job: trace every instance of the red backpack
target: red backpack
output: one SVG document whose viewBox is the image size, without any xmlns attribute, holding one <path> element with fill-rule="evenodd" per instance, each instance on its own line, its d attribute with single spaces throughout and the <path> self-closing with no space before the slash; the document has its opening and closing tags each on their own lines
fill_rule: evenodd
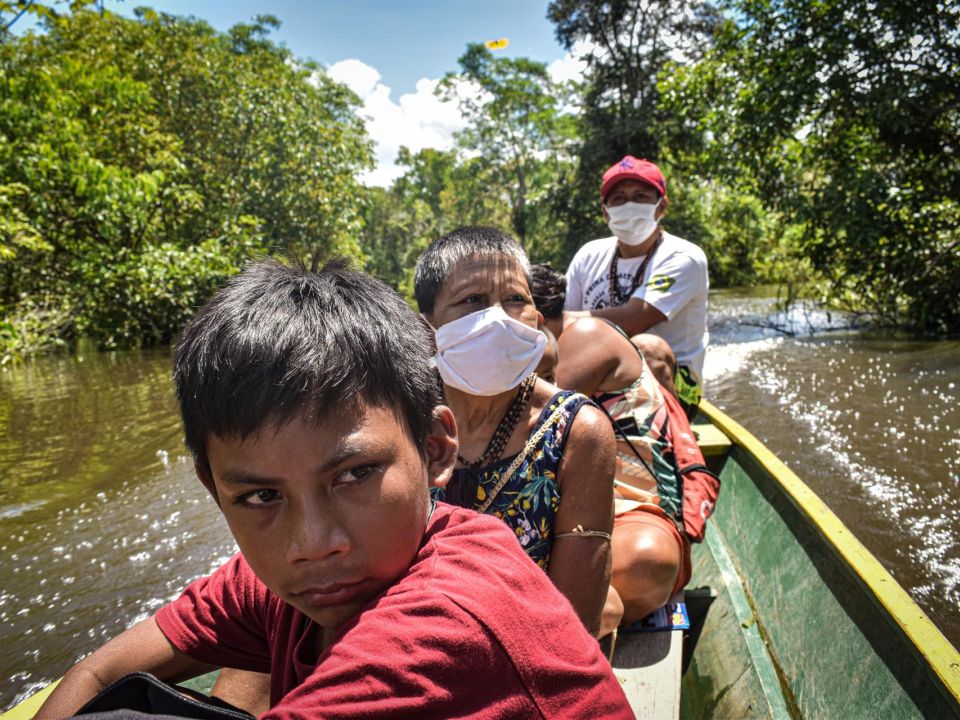
<svg viewBox="0 0 960 720">
<path fill-rule="evenodd" d="M 721 484 L 720 478 L 706 466 L 705 461 L 691 428 L 685 412 L 675 397 L 668 392 L 663 392 L 664 399 L 669 418 L 667 436 L 673 448 L 674 460 L 678 477 L 682 483 L 682 514 L 685 533 L 692 542 L 702 542 L 705 534 L 707 520 L 714 510 Z"/>
</svg>

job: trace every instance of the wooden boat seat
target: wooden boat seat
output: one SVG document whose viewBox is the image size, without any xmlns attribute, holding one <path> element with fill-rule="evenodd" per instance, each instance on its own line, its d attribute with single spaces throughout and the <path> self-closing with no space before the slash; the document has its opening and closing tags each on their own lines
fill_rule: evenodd
<svg viewBox="0 0 960 720">
<path fill-rule="evenodd" d="M 731 440 L 718 428 L 708 421 L 702 421 L 695 422 L 692 426 L 698 444 L 705 458 L 708 457 L 725 456 L 732 446 Z"/>
<path fill-rule="evenodd" d="M 672 631 L 633 633 L 619 633 L 612 662 L 613 671 L 624 691 L 636 717 L 655 720 L 675 720 L 679 717 L 683 638 L 684 632 L 676 630 Z M 682 592 L 678 600 L 683 601 Z"/>
</svg>

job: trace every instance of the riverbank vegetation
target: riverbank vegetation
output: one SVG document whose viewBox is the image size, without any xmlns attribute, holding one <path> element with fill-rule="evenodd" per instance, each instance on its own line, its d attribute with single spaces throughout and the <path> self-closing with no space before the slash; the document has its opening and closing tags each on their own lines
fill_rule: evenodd
<svg viewBox="0 0 960 720">
<path fill-rule="evenodd" d="M 705 247 L 714 286 L 779 283 L 791 298 L 803 296 L 869 315 L 878 323 L 929 335 L 960 334 L 960 9 L 954 4 L 928 1 L 907 6 L 890 0 L 729 0 L 719 6 L 692 0 L 555 0 L 545 9 L 562 45 L 588 62 L 580 82 L 555 83 L 544 64 L 469 45 L 437 92 L 459 105 L 467 124 L 450 150 L 401 151 L 402 176 L 388 188 L 364 188 L 357 179 L 373 158 L 356 97 L 314 64 L 294 57 L 268 37 L 277 20 L 265 15 L 221 33 L 202 22 L 141 9 L 129 20 L 79 0 L 61 10 L 26 0 L 0 2 L 0 361 L 74 344 L 81 337 L 107 348 L 166 343 L 198 304 L 252 255 L 291 253 L 308 257 L 346 253 L 408 295 L 414 259 L 431 239 L 462 223 L 499 225 L 521 239 L 533 258 L 562 268 L 583 241 L 607 234 L 597 203 L 602 170 L 627 153 L 659 161 L 670 180 L 669 230 Z M 24 13 L 41 18 L 41 28 L 16 35 L 10 29 Z"/>
</svg>

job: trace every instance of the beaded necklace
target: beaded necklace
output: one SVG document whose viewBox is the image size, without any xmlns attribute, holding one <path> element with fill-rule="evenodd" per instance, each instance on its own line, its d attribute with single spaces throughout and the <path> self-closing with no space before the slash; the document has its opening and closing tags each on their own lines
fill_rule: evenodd
<svg viewBox="0 0 960 720">
<path fill-rule="evenodd" d="M 476 469 L 498 459 L 517 424 L 532 395 L 537 377 L 536 373 L 532 373 L 521 384 L 518 392 L 505 413 L 493 434 L 484 452 L 475 461 L 467 461 L 459 452 L 456 459 L 466 467 Z"/>
<path fill-rule="evenodd" d="M 617 278 L 618 272 L 618 261 L 621 256 L 619 242 L 615 248 L 609 271 L 609 287 L 611 306 L 620 306 L 627 302 L 639 286 L 643 278 L 649 263 L 663 239 L 662 230 L 657 239 L 647 254 L 634 276 L 631 285 L 626 293 L 621 294 Z"/>
</svg>

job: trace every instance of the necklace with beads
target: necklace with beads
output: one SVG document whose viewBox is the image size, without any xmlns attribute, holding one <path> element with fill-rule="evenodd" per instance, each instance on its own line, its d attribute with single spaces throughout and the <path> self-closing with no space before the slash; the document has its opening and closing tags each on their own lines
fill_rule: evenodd
<svg viewBox="0 0 960 720">
<path fill-rule="evenodd" d="M 458 453 L 457 458 L 460 463 L 471 469 L 476 469 L 496 460 L 500 457 L 506 444 L 513 432 L 532 395 L 537 377 L 536 373 L 532 373 L 521 383 L 519 391 L 504 414 L 484 451 L 476 460 L 468 461 Z"/>
<path fill-rule="evenodd" d="M 609 289 L 611 306 L 620 306 L 627 302 L 639 286 L 643 278 L 650 261 L 663 239 L 663 234 L 661 230 L 659 235 L 636 272 L 626 293 L 621 293 L 617 277 L 618 273 L 618 261 L 621 256 L 619 242 L 615 248 L 609 271 Z"/>
</svg>

